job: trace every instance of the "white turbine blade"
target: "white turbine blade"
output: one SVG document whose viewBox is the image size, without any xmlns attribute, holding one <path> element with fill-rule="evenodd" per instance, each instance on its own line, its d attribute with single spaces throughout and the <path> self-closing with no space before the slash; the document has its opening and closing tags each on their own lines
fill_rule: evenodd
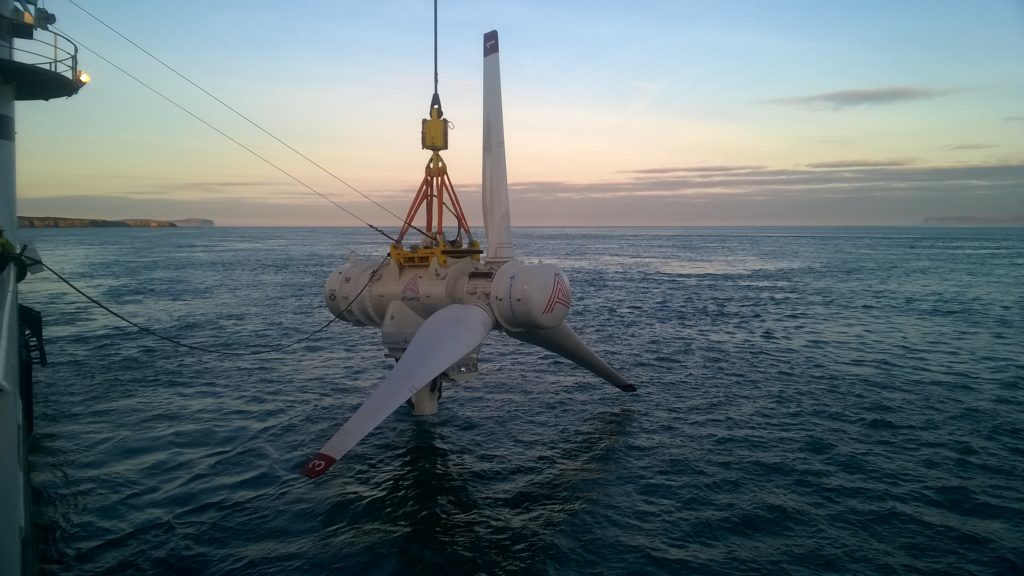
<svg viewBox="0 0 1024 576">
<path fill-rule="evenodd" d="M 632 392 L 636 391 L 636 387 L 628 382 L 615 370 L 608 365 L 579 338 L 567 323 L 563 322 L 551 329 L 533 329 L 520 332 L 507 332 L 514 338 L 538 346 L 561 356 L 590 371 L 623 391 Z"/>
<path fill-rule="evenodd" d="M 438 375 L 479 346 L 494 324 L 491 314 L 482 308 L 474 305 L 453 304 L 443 308 L 426 319 L 392 371 L 357 411 L 308 463 L 300 473 L 312 478 L 320 476 L 405 401 Z"/>
<path fill-rule="evenodd" d="M 487 258 L 491 260 L 507 260 L 513 257 L 504 134 L 500 79 L 500 70 L 497 32 L 492 30 L 484 35 L 483 51 L 484 55 L 483 112 L 482 200 L 487 247 Z"/>
</svg>

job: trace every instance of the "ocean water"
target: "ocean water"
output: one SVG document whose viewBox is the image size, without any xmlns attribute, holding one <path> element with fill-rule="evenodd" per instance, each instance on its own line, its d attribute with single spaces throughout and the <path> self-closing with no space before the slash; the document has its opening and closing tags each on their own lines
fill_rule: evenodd
<svg viewBox="0 0 1024 576">
<path fill-rule="evenodd" d="M 562 265 L 573 285 L 571 323 L 582 338 L 640 388 L 638 394 L 623 393 L 559 358 L 494 332 L 484 343 L 477 377 L 446 389 L 439 416 L 420 418 L 401 408 L 322 478 L 311 482 L 297 472 L 389 371 L 376 330 L 337 322 L 313 338 L 281 353 L 251 357 L 209 355 L 178 348 L 126 327 L 43 273 L 22 283 L 22 301 L 44 312 L 50 365 L 37 371 L 31 455 L 37 563 L 44 574 L 1000 574 L 1024 574 L 1024 230 L 904 228 L 655 228 L 647 229 L 515 229 L 519 253 Z M 51 266 L 113 308 L 152 329 L 201 346 L 238 350 L 272 347 L 302 337 L 330 319 L 322 300 L 323 281 L 351 250 L 378 259 L 386 247 L 374 233 L 360 229 L 211 229 L 25 230 Z"/>
</svg>

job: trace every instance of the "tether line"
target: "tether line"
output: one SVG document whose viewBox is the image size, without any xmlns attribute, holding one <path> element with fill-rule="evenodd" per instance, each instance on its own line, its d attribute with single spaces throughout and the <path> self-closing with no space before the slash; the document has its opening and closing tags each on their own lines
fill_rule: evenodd
<svg viewBox="0 0 1024 576">
<path fill-rule="evenodd" d="M 352 305 L 367 288 L 372 281 L 374 276 L 383 266 L 387 261 L 389 257 L 385 257 L 375 269 L 366 283 L 342 310 L 329 321 L 310 333 L 285 345 L 269 349 L 254 351 L 238 351 L 213 349 L 187 343 L 159 333 L 143 326 L 129 319 L 85 292 L 45 263 L 39 260 L 22 256 L 30 266 L 37 264 L 42 266 L 73 290 L 90 302 L 116 318 L 145 333 L 180 347 L 202 352 L 214 354 L 242 356 L 254 356 L 268 354 L 283 351 L 309 339 L 318 334 L 334 323 L 343 313 L 349 309 Z"/>
</svg>

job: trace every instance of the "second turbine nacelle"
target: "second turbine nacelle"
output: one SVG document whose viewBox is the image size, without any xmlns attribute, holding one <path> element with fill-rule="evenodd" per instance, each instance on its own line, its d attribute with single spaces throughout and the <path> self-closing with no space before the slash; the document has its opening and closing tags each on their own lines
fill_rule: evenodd
<svg viewBox="0 0 1024 576">
<path fill-rule="evenodd" d="M 442 267 L 434 259 L 428 267 L 401 267 L 391 260 L 378 270 L 374 263 L 350 255 L 349 262 L 330 275 L 325 286 L 325 299 L 332 314 L 358 326 L 381 326 L 384 344 L 392 355 L 399 356 L 423 320 L 448 304 L 474 304 L 491 312 L 497 325 L 511 332 L 552 328 L 564 322 L 571 306 L 571 289 L 568 280 L 559 268 L 552 264 L 528 264 L 518 261 L 483 263 L 467 259 L 455 261 Z"/>
</svg>

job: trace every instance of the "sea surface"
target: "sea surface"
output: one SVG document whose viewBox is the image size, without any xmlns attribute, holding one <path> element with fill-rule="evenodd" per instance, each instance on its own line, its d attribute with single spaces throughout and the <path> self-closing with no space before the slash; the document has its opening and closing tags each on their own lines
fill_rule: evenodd
<svg viewBox="0 0 1024 576">
<path fill-rule="evenodd" d="M 371 392 L 394 363 L 384 358 L 378 330 L 338 323 L 281 353 L 246 357 L 205 354 L 172 345 L 135 330 L 76 295 L 47 272 L 22 282 L 22 301 L 44 312 L 50 365 L 35 371 L 35 435 L 30 444 L 37 563 L 43 574 L 554 574 L 1024 574 L 1024 230 L 914 228 L 516 228 L 517 252 L 563 266 L 573 286 L 572 324 L 579 335 L 640 389 L 629 395 L 551 354 L 493 331 L 480 352 L 480 373 L 467 383 L 447 386 L 438 416 L 414 417 L 403 406 L 318 481 L 297 472 Z M 331 320 L 321 296 L 325 278 L 353 252 L 380 260 L 387 244 L 366 229 L 24 229 L 50 266 L 118 312 L 157 332 L 203 347 L 235 351 L 273 348 L 305 336 Z"/>
</svg>

